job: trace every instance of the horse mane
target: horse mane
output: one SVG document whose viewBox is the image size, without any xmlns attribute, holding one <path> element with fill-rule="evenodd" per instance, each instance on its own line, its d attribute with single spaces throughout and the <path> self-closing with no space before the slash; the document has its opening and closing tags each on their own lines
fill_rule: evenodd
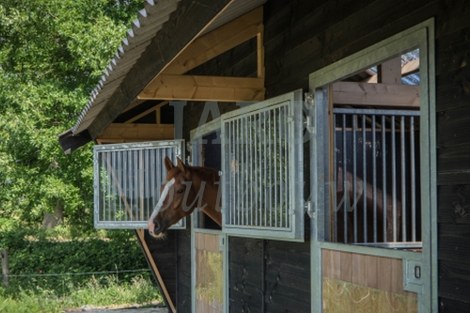
<svg viewBox="0 0 470 313">
<path fill-rule="evenodd" d="M 213 168 L 208 167 L 194 166 L 189 166 L 188 168 L 190 169 L 192 173 L 194 173 L 199 176 L 202 181 L 205 181 L 210 183 L 214 182 L 218 182 L 220 179 L 219 175 L 219 171 Z"/>
</svg>

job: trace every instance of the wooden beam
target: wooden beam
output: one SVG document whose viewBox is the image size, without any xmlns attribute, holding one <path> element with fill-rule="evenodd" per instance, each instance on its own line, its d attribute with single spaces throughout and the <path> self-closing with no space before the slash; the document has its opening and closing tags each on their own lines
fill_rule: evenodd
<svg viewBox="0 0 470 313">
<path fill-rule="evenodd" d="M 399 56 L 392 59 L 382 62 L 378 67 L 378 83 L 389 84 L 401 84 L 401 57 Z"/>
<path fill-rule="evenodd" d="M 410 74 L 418 72 L 419 70 L 420 61 L 419 58 L 410 61 L 403 65 L 402 69 L 401 70 L 401 74 L 402 76 L 406 76 Z"/>
<path fill-rule="evenodd" d="M 165 283 L 156 264 L 152 254 L 151 253 L 145 240 L 144 231 L 143 229 L 137 229 L 136 232 L 139 240 L 149 263 L 154 273 L 164 295 L 167 300 L 168 305 L 172 313 L 176 313 L 176 307 L 169 293 Z"/>
<path fill-rule="evenodd" d="M 403 77 L 414 73 L 419 72 L 419 63 L 420 65 L 419 59 L 414 59 L 405 64 L 401 67 L 401 77 Z M 365 81 L 365 82 L 372 83 L 377 83 L 378 79 L 378 75 L 369 70 L 365 71 L 372 76 Z"/>
<path fill-rule="evenodd" d="M 360 105 L 367 106 L 381 106 L 404 107 L 419 107 L 419 87 L 415 86 L 388 84 L 374 84 L 350 82 L 335 82 L 332 89 L 334 104 Z"/>
<path fill-rule="evenodd" d="M 168 74 L 183 74 L 219 55 L 234 48 L 244 42 L 255 37 L 263 31 L 263 13 L 262 6 L 198 38 L 187 47 L 164 69 L 163 73 Z"/>
<path fill-rule="evenodd" d="M 231 77 L 211 76 L 181 75 L 170 75 L 162 74 L 152 81 L 139 95 L 139 99 L 185 100 L 200 101 L 219 101 L 223 102 L 246 101 L 259 101 L 264 99 L 264 78 L 258 78 Z"/>
<path fill-rule="evenodd" d="M 156 111 L 157 123 L 155 124 L 160 124 L 159 116 L 160 108 L 169 103 L 168 101 L 164 101 L 154 106 L 135 116 L 126 121 L 125 123 L 132 123 L 149 114 L 154 111 Z"/>
<path fill-rule="evenodd" d="M 142 141 L 172 139 L 174 138 L 174 124 L 122 124 L 114 123 L 109 125 L 97 139 L 98 141 L 103 143 L 120 142 Z"/>
</svg>

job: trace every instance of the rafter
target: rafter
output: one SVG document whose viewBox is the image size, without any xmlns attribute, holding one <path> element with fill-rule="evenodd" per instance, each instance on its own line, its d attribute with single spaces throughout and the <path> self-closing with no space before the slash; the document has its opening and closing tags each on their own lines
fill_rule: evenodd
<svg viewBox="0 0 470 313">
<path fill-rule="evenodd" d="M 180 100 L 229 102 L 240 101 L 259 101 L 264 99 L 264 74 L 263 15 L 262 6 L 244 15 L 199 37 L 187 47 L 139 93 L 138 99 L 143 100 Z M 188 71 L 255 37 L 257 41 L 257 65 L 256 69 L 257 77 L 198 76 L 194 75 L 185 75 Z"/>
<path fill-rule="evenodd" d="M 131 124 L 113 123 L 108 126 L 100 136 L 96 139 L 103 143 L 127 142 L 140 141 L 172 139 L 174 138 L 174 124 Z"/>
<path fill-rule="evenodd" d="M 260 78 L 231 77 L 213 76 L 178 75 L 160 75 L 139 95 L 139 99 L 185 100 L 212 101 L 219 101 L 223 102 L 236 101 L 243 99 L 246 101 L 258 101 L 264 99 L 264 80 Z"/>
<path fill-rule="evenodd" d="M 263 15 L 262 6 L 212 31 L 198 38 L 175 58 L 162 72 L 166 74 L 183 74 L 208 61 L 218 56 L 255 37 L 263 31 Z"/>
<path fill-rule="evenodd" d="M 396 107 L 400 106 L 405 107 L 419 107 L 419 87 L 414 86 L 391 84 L 360 83 L 352 82 L 335 82 L 332 87 L 333 99 L 334 104 L 342 104 L 359 106 L 361 105 L 368 106 L 372 105 L 379 106 L 391 106 Z"/>
</svg>

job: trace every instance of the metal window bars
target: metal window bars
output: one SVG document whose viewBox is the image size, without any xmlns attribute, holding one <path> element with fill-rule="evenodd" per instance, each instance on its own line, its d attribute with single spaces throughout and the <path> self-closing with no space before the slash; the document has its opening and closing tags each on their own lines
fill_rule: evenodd
<svg viewBox="0 0 470 313">
<path fill-rule="evenodd" d="M 115 228 L 134 229 L 147 227 L 147 221 L 159 199 L 161 186 L 166 178 L 166 169 L 163 162 L 166 155 L 175 161 L 177 156 L 182 158 L 183 140 L 171 140 L 169 141 L 100 145 L 94 146 L 94 223 L 96 228 Z M 180 228 L 186 226 L 183 218 L 174 228 Z"/>
<path fill-rule="evenodd" d="M 239 110 L 228 113 L 222 116 L 223 196 L 222 194 L 224 231 L 230 234 L 244 236 L 293 240 L 303 240 L 303 219 L 304 215 L 303 182 L 302 94 L 300 90 L 292 93 L 249 106 Z"/>
<path fill-rule="evenodd" d="M 334 189 L 332 193 L 331 232 L 332 241 L 388 247 L 406 248 L 421 247 L 421 242 L 419 160 L 419 111 L 407 110 L 390 110 L 335 108 L 333 116 L 334 133 L 333 138 L 333 173 Z"/>
</svg>

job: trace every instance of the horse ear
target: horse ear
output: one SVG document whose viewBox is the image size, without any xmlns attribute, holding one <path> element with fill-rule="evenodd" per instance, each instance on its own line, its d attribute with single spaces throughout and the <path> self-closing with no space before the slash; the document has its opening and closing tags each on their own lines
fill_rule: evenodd
<svg viewBox="0 0 470 313">
<path fill-rule="evenodd" d="M 183 161 L 179 158 L 177 158 L 177 167 L 181 170 L 184 175 L 188 174 L 187 173 L 187 169 L 186 166 Z"/>
<path fill-rule="evenodd" d="M 174 169 L 174 166 L 172 162 L 168 156 L 166 156 L 164 160 L 165 168 L 166 166 L 167 171 L 170 171 L 173 167 Z"/>
</svg>

